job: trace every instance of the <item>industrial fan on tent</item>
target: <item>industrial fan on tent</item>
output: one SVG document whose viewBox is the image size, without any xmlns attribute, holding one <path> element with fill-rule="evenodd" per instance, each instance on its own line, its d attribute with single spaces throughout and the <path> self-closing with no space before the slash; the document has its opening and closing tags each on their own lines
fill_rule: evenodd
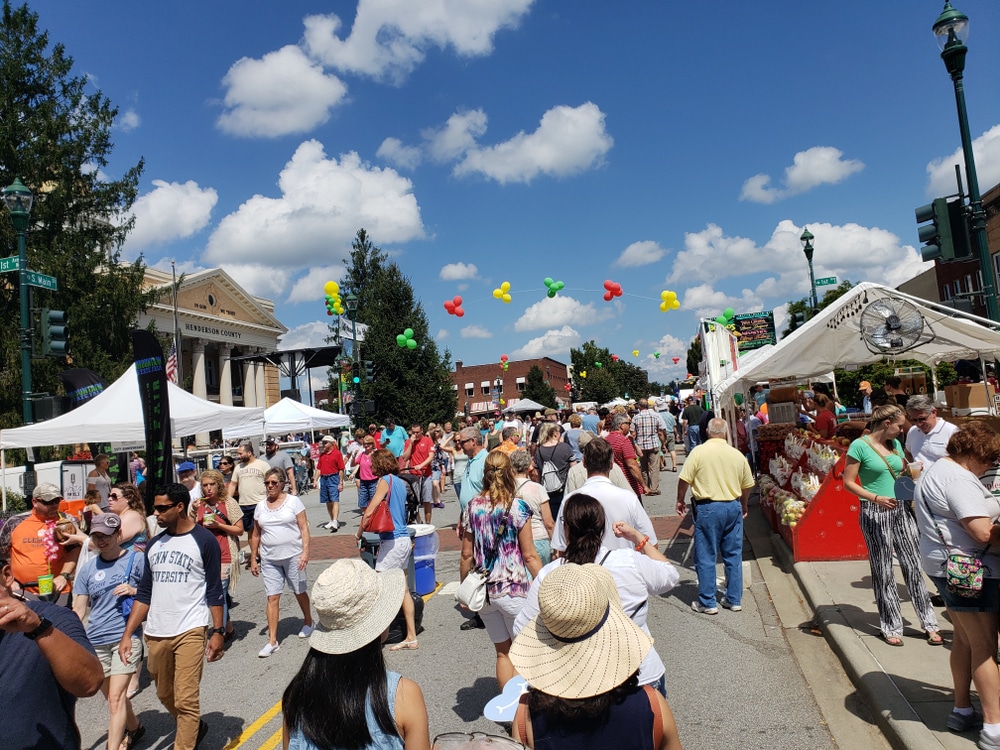
<svg viewBox="0 0 1000 750">
<path fill-rule="evenodd" d="M 872 302 L 862 309 L 860 317 L 860 332 L 865 343 L 871 353 L 893 355 L 908 351 L 935 338 L 934 332 L 918 308 L 907 300 L 889 296 Z"/>
</svg>

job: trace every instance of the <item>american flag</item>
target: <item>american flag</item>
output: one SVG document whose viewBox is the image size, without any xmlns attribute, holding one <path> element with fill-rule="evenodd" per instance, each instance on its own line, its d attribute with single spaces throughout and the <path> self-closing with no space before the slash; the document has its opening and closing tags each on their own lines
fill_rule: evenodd
<svg viewBox="0 0 1000 750">
<path fill-rule="evenodd" d="M 178 368 L 176 343 L 172 343 L 168 357 L 166 361 L 166 374 L 168 381 L 177 384 L 177 370 Z"/>
</svg>

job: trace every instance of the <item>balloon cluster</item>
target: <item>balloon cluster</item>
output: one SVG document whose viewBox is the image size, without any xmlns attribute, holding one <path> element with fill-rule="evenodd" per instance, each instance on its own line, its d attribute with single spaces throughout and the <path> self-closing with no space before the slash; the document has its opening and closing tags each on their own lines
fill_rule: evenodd
<svg viewBox="0 0 1000 750">
<path fill-rule="evenodd" d="M 603 363 L 596 361 L 594 363 L 597 368 L 601 368 L 603 367 Z"/>
<path fill-rule="evenodd" d="M 734 318 L 735 312 L 732 307 L 729 307 L 724 310 L 722 315 L 716 317 L 714 321 L 726 327 L 734 326 Z"/>
<path fill-rule="evenodd" d="M 662 312 L 666 312 L 670 310 L 675 310 L 680 308 L 680 304 L 674 291 L 666 290 L 661 292 L 661 302 L 659 307 Z"/>
<path fill-rule="evenodd" d="M 587 372 L 588 371 L 584 370 L 579 373 L 581 378 L 584 378 L 584 380 L 587 376 Z"/>
<path fill-rule="evenodd" d="M 570 383 L 566 383 L 565 385 L 564 383 L 564 390 L 568 392 L 571 391 L 572 387 Z"/>
<path fill-rule="evenodd" d="M 326 282 L 324 286 L 325 296 L 325 303 L 328 316 L 336 315 L 342 315 L 344 311 L 343 303 L 340 294 L 339 286 L 336 282 L 331 280 Z"/>
<path fill-rule="evenodd" d="M 632 352 L 633 356 L 638 357 L 639 355 L 639 351 L 638 349 L 634 349 Z"/>
<path fill-rule="evenodd" d="M 620 358 L 617 354 L 613 354 L 612 353 L 611 358 L 613 362 L 618 362 Z"/>
<path fill-rule="evenodd" d="M 554 298 L 558 292 L 564 288 L 565 284 L 561 281 L 555 281 L 550 277 L 545 277 L 544 282 L 547 289 L 547 296 L 550 298 Z"/>
<path fill-rule="evenodd" d="M 451 300 L 444 301 L 444 306 L 449 314 L 460 318 L 464 316 L 465 312 L 462 306 L 462 296 L 456 296 Z"/>
<path fill-rule="evenodd" d="M 397 345 L 401 348 L 406 348 L 412 350 L 417 348 L 417 343 L 414 338 L 414 332 L 412 328 L 406 328 L 402 334 L 397 335 L 396 340 Z"/>
<path fill-rule="evenodd" d="M 654 352 L 653 355 L 655 359 L 659 359 L 660 355 L 660 352 Z"/>
<path fill-rule="evenodd" d="M 510 282 L 504 281 L 499 287 L 493 290 L 493 297 L 497 299 L 501 299 L 504 303 L 508 304 L 511 302 L 512 298 L 510 294 Z"/>
<path fill-rule="evenodd" d="M 605 290 L 604 297 L 604 301 L 611 301 L 616 297 L 622 296 L 622 289 L 621 285 L 610 280 L 605 280 L 603 285 Z"/>
<path fill-rule="evenodd" d="M 675 365 L 679 363 L 680 359 L 681 358 L 676 356 L 671 358 L 673 359 L 672 360 Z"/>
<path fill-rule="evenodd" d="M 509 366 L 508 355 L 502 354 L 500 358 L 500 366 L 503 371 L 507 371 Z"/>
</svg>

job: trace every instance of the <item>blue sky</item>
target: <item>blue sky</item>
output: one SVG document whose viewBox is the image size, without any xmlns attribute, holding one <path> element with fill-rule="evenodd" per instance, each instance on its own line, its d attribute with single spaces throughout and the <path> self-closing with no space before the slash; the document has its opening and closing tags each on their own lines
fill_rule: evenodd
<svg viewBox="0 0 1000 750">
<path fill-rule="evenodd" d="M 953 90 L 930 29 L 942 2 L 749 3 L 737 0 L 691 3 L 546 0 L 400 0 L 174 3 L 62 2 L 32 3 L 49 35 L 120 109 L 110 177 L 145 157 L 135 230 L 124 252 L 156 267 L 186 270 L 222 266 L 252 292 L 275 299 L 290 345 L 320 344 L 325 333 L 324 281 L 339 279 L 351 239 L 361 226 L 399 263 L 425 305 L 437 343 L 468 364 L 543 355 L 568 362 L 568 349 L 592 338 L 663 382 L 684 375 L 684 355 L 700 316 L 774 308 L 781 324 L 785 302 L 807 295 L 808 273 L 798 237 L 806 225 L 815 236 L 815 275 L 897 284 L 928 267 L 919 261 L 913 208 L 955 190 L 953 165 L 960 146 Z M 961 0 L 956 6 L 971 18 L 966 88 L 982 191 L 1000 182 L 1000 5 L 993 0 Z M 658 307 L 663 290 L 674 290 L 683 307 L 663 314 Z M 462 295 L 465 317 L 449 316 L 442 302 Z M 620 283 L 623 295 L 606 303 L 603 282 Z M 554 299 L 546 297 L 545 276 L 566 284 Z M 511 283 L 509 305 L 492 296 L 503 281 Z"/>
</svg>

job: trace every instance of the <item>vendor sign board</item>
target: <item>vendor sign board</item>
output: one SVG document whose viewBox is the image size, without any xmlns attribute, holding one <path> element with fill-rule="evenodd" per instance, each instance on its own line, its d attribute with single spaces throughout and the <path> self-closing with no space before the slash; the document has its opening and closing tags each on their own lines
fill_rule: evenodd
<svg viewBox="0 0 1000 750">
<path fill-rule="evenodd" d="M 777 344 L 776 330 L 773 311 L 768 310 L 759 312 L 738 314 L 734 316 L 734 321 L 738 338 L 740 353 L 758 348 L 768 344 Z"/>
</svg>

